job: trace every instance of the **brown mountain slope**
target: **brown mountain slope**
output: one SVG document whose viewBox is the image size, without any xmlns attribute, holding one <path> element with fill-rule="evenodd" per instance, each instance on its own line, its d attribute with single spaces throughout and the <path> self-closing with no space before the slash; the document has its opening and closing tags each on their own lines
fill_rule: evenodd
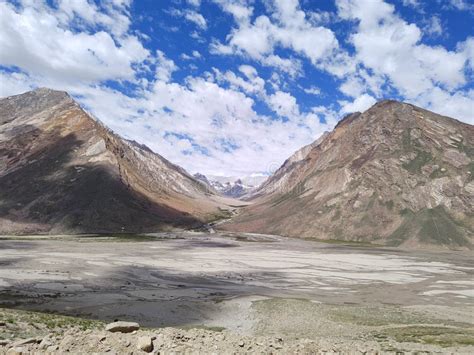
<svg viewBox="0 0 474 355">
<path fill-rule="evenodd" d="M 67 233 L 123 231 L 155 231 L 174 226 L 191 227 L 199 225 L 219 212 L 218 207 L 225 206 L 217 195 L 208 193 L 204 187 L 182 169 L 172 164 L 146 147 L 123 139 L 106 128 L 80 108 L 66 93 L 44 89 L 38 89 L 34 91 L 0 100 L 0 233 Z"/>
<path fill-rule="evenodd" d="M 230 230 L 280 234 L 294 237 L 359 241 L 368 241 L 388 245 L 443 245 L 453 247 L 472 247 L 474 224 L 474 127 L 411 105 L 392 101 L 381 101 L 365 112 L 348 115 L 301 160 L 285 163 L 256 193 L 255 203 L 244 210 L 234 219 L 221 227 Z"/>
</svg>

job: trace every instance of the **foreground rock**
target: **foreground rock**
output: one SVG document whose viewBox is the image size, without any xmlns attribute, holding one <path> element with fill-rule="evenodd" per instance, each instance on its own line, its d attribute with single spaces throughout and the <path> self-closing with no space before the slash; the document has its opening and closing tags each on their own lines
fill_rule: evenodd
<svg viewBox="0 0 474 355">
<path fill-rule="evenodd" d="M 140 327 L 138 323 L 134 322 L 117 321 L 117 322 L 110 323 L 106 325 L 106 331 L 112 332 L 129 333 L 130 333 L 139 329 Z"/>
<path fill-rule="evenodd" d="M 360 329 L 366 328 L 365 321 L 357 325 L 353 331 L 347 332 L 342 323 L 325 323 L 325 327 L 333 325 L 335 331 L 327 332 L 315 323 L 304 321 L 303 328 L 307 327 L 307 331 L 299 331 L 300 337 L 293 337 L 282 331 L 281 324 L 286 322 L 291 324 L 293 315 L 299 320 L 292 303 L 283 303 L 281 308 L 275 308 L 272 317 L 274 323 L 268 325 L 271 329 L 265 332 L 265 336 L 259 334 L 265 329 L 257 327 L 252 335 L 246 335 L 227 330 L 217 331 L 199 328 L 184 329 L 170 328 L 154 328 L 141 329 L 127 333 L 105 331 L 104 323 L 97 321 L 32 312 L 0 309 L 0 316 L 8 321 L 4 329 L 0 331 L 0 339 L 8 339 L 0 341 L 0 355 L 9 354 L 135 354 L 155 353 L 160 354 L 300 354 L 331 353 L 370 354 L 402 352 L 413 353 L 455 353 L 470 354 L 474 353 L 474 346 L 466 344 L 473 344 L 474 330 L 469 326 L 461 328 L 441 326 L 437 327 L 425 318 L 412 318 L 423 324 L 432 325 L 412 325 L 404 327 L 392 325 L 371 327 L 369 332 L 360 333 Z M 390 316 L 387 324 L 395 320 L 389 313 L 383 316 Z M 364 315 L 367 310 L 360 310 Z M 283 309 L 290 310 L 286 314 Z"/>
<path fill-rule="evenodd" d="M 141 336 L 138 338 L 137 345 L 137 349 L 147 352 L 151 352 L 153 349 L 153 342 L 152 337 L 148 336 Z"/>
</svg>

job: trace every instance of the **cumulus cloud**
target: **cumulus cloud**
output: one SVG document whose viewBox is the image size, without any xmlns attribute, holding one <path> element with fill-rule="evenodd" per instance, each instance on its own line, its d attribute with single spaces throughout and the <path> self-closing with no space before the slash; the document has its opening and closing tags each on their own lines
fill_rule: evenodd
<svg viewBox="0 0 474 355">
<path fill-rule="evenodd" d="M 15 66 L 51 81 L 64 82 L 71 82 L 80 81 L 88 83 L 112 79 L 132 79 L 136 76 L 133 65 L 144 61 L 149 55 L 149 51 L 143 47 L 137 36 L 121 34 L 119 38 L 110 33 L 99 30 L 93 33 L 83 32 L 75 32 L 63 27 L 71 22 L 75 18 L 64 18 L 64 13 L 61 8 L 54 10 L 45 6 L 19 7 L 6 3 L 0 3 L 0 64 L 4 66 Z M 94 17 L 88 13 L 72 11 L 69 16 L 87 16 L 89 22 L 96 18 L 96 24 L 102 24 L 107 17 L 111 22 L 115 18 L 105 15 Z"/>
<path fill-rule="evenodd" d="M 388 81 L 388 85 L 394 88 L 406 100 L 416 103 L 432 102 L 426 99 L 435 92 L 443 92 L 445 98 L 453 98 L 461 96 L 465 99 L 465 103 L 469 101 L 469 95 L 458 90 L 467 83 L 465 68 L 469 61 L 467 45 L 458 44 L 458 50 L 450 51 L 440 46 L 431 46 L 421 43 L 422 32 L 417 25 L 408 23 L 402 19 L 396 14 L 394 6 L 381 0 L 338 0 L 337 4 L 339 16 L 343 19 L 357 21 L 356 31 L 350 35 L 350 39 L 356 51 L 354 58 L 356 62 L 371 71 L 372 75 L 364 77 L 358 71 L 343 84 L 340 88 L 342 92 L 349 96 L 355 97 L 362 94 L 364 90 L 381 89 L 377 82 L 382 83 Z M 453 112 L 457 118 L 470 119 L 463 108 Z M 426 107 L 434 109 L 432 104 Z M 455 95 L 454 90 L 460 91 Z"/>
<path fill-rule="evenodd" d="M 227 37 L 227 44 L 216 42 L 212 44 L 212 52 L 220 54 L 237 54 L 249 56 L 265 65 L 273 66 L 293 74 L 298 73 L 297 61 L 284 59 L 273 53 L 277 47 L 289 49 L 311 61 L 314 66 L 320 63 L 338 48 L 338 42 L 333 32 L 326 27 L 315 25 L 299 7 L 298 1 L 277 0 L 270 6 L 271 16 L 260 15 L 253 22 L 249 19 L 251 12 L 240 11 L 237 17 L 235 7 L 230 7 L 219 2 L 224 10 L 234 15 L 237 25 Z"/>
<path fill-rule="evenodd" d="M 52 5 L 44 0 L 0 4 L 0 96 L 16 94 L 38 86 L 46 86 L 70 92 L 91 112 L 120 134 L 146 144 L 161 155 L 193 172 L 240 175 L 266 172 L 278 166 L 293 152 L 333 127 L 342 114 L 368 109 L 378 99 L 393 95 L 426 108 L 473 123 L 474 90 L 469 86 L 474 68 L 474 37 L 469 37 L 449 49 L 424 43 L 426 36 L 439 36 L 444 21 L 431 20 L 431 28 L 405 21 L 392 4 L 379 0 L 336 0 L 337 12 L 313 12 L 304 10 L 297 0 L 265 1 L 263 9 L 250 0 L 214 0 L 214 7 L 218 6 L 231 20 L 229 31 L 218 40 L 208 33 L 212 28 L 201 14 L 206 3 L 195 0 L 184 1 L 182 8 L 167 11 L 169 15 L 190 22 L 193 29 L 190 35 L 198 45 L 180 53 L 149 46 L 150 37 L 134 29 L 130 0 L 100 2 L 59 0 Z M 333 80 L 337 99 L 327 101 L 326 82 Z M 228 56 L 209 62 L 204 41 L 212 44 L 208 48 L 211 53 Z M 330 29 L 335 21 L 343 23 L 348 32 L 343 34 Z M 463 0 L 452 0 L 450 9 L 467 9 Z M 405 5 L 415 7 L 422 5 L 420 1 L 404 0 Z M 220 65 L 225 59 L 230 65 Z"/>
<path fill-rule="evenodd" d="M 345 101 L 340 101 L 341 108 L 340 112 L 343 114 L 351 113 L 356 112 L 362 112 L 366 110 L 376 103 L 376 99 L 371 96 L 367 94 L 363 94 L 355 99 L 351 102 Z"/>
</svg>

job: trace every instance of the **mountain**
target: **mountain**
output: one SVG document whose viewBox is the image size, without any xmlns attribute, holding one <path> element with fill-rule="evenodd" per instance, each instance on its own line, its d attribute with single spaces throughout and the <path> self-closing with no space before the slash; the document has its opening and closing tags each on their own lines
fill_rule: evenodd
<svg viewBox="0 0 474 355">
<path fill-rule="evenodd" d="M 209 178 L 199 172 L 193 175 L 195 179 L 199 180 L 207 186 L 210 190 L 210 191 L 214 191 L 224 196 L 235 198 L 241 198 L 250 194 L 255 190 L 259 183 L 265 179 L 265 177 L 256 177 L 252 176 L 241 178 L 231 177 L 217 176 L 213 176 Z M 244 180 L 251 182 L 249 183 L 245 183 Z"/>
<path fill-rule="evenodd" d="M 445 117 L 409 104 L 392 101 L 381 101 L 363 113 L 353 113 L 341 120 L 332 132 L 325 135 L 308 148 L 287 160 L 279 170 L 254 192 L 253 203 L 232 220 L 220 227 L 228 230 L 278 234 L 292 237 L 354 241 L 364 241 L 393 246 L 423 246 L 472 247 L 474 224 L 474 127 L 451 118 Z"/>
<path fill-rule="evenodd" d="M 317 146 L 326 138 L 329 133 L 325 131 L 316 141 L 301 148 L 286 160 L 281 167 L 257 188 L 252 191 L 250 191 L 246 199 L 251 200 L 263 195 L 267 195 L 280 190 L 280 189 L 284 190 L 285 186 L 290 183 L 287 179 L 293 178 L 292 173 L 295 166 L 304 161 L 313 148 Z"/>
<path fill-rule="evenodd" d="M 126 231 L 130 232 L 153 231 L 178 227 L 194 227 L 216 217 L 225 206 L 223 199 L 207 189 L 184 170 L 168 161 L 145 146 L 122 138 L 85 112 L 67 93 L 41 88 L 27 93 L 6 98 L 0 100 L 0 233 L 70 233 Z"/>
</svg>

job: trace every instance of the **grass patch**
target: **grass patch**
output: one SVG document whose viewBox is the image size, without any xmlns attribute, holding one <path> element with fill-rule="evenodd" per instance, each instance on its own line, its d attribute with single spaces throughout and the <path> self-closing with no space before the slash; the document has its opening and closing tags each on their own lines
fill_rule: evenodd
<svg viewBox="0 0 474 355">
<path fill-rule="evenodd" d="M 95 241 L 126 242 L 143 242 L 156 241 L 160 239 L 150 235 L 141 234 L 125 233 L 110 233 L 112 234 L 106 233 L 108 234 L 84 235 L 78 235 L 73 237 L 83 241 L 92 241 L 97 242 Z"/>
<path fill-rule="evenodd" d="M 411 136 L 411 128 L 408 128 L 403 132 L 402 137 L 402 145 L 404 149 L 404 150 L 408 150 L 412 147 Z"/>
<path fill-rule="evenodd" d="M 0 320 L 10 324 L 24 323 L 29 324 L 34 328 L 37 328 L 33 325 L 38 324 L 44 325 L 46 329 L 50 330 L 57 329 L 64 329 L 73 327 L 77 327 L 82 330 L 103 328 L 104 323 L 100 321 L 76 317 L 60 315 L 51 313 L 29 311 L 13 309 L 0 309 Z"/>
<path fill-rule="evenodd" d="M 433 155 L 429 152 L 424 151 L 420 150 L 416 150 L 416 154 L 417 154 L 415 158 L 408 162 L 403 164 L 402 166 L 408 171 L 415 174 L 417 173 L 421 173 L 421 168 L 429 162 L 433 160 Z"/>
<path fill-rule="evenodd" d="M 399 342 L 403 342 L 420 343 L 436 345 L 443 347 L 474 345 L 474 330 L 472 329 L 447 327 L 441 326 L 406 326 L 408 327 L 392 328 L 388 328 L 373 334 L 374 337 L 381 339 L 391 338 Z"/>
<path fill-rule="evenodd" d="M 472 181 L 474 178 L 474 162 L 470 162 L 472 163 L 469 163 L 468 168 L 469 173 L 470 171 L 470 176 L 469 181 Z"/>
<path fill-rule="evenodd" d="M 389 236 L 387 245 L 392 246 L 398 246 L 413 236 L 417 236 L 421 242 L 433 244 L 452 246 L 469 246 L 470 244 L 463 234 L 458 224 L 445 210 L 443 206 L 438 206 L 433 209 L 423 209 L 416 213 L 414 213 L 408 209 L 402 210 L 400 214 L 405 217 L 401 225 Z"/>
<path fill-rule="evenodd" d="M 353 241 L 337 239 L 322 239 L 312 238 L 311 240 L 318 242 L 329 244 L 344 245 L 359 247 L 375 247 L 377 246 L 369 242 Z"/>
<path fill-rule="evenodd" d="M 186 326 L 181 326 L 177 327 L 180 329 L 187 330 L 195 329 L 199 329 L 216 332 L 221 332 L 227 329 L 225 327 L 217 326 L 213 326 L 195 325 L 184 325 Z"/>
<path fill-rule="evenodd" d="M 465 153 L 468 157 L 473 158 L 474 156 L 474 147 L 472 146 L 465 145 L 463 140 L 459 141 L 453 141 L 453 145 L 461 152 Z"/>
</svg>

